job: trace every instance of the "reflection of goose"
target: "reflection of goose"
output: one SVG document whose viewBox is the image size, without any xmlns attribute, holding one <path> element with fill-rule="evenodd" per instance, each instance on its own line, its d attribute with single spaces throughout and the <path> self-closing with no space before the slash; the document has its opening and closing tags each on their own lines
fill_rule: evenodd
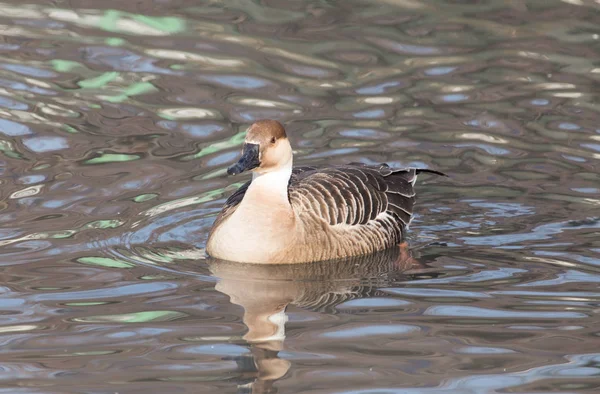
<svg viewBox="0 0 600 394">
<path fill-rule="evenodd" d="M 246 358 L 240 359 L 240 367 L 247 371 L 251 364 L 256 370 L 257 380 L 245 388 L 250 388 L 252 393 L 265 392 L 264 387 L 271 387 L 272 382 L 282 377 L 290 367 L 289 361 L 277 357 L 277 352 L 282 350 L 285 337 L 286 308 L 290 303 L 311 310 L 324 310 L 333 311 L 337 305 L 350 299 L 374 295 L 377 287 L 384 286 L 394 280 L 406 280 L 423 273 L 423 266 L 411 257 L 404 248 L 396 247 L 371 255 L 354 257 L 349 259 L 303 264 L 274 265 L 264 264 L 244 264 L 209 258 L 207 262 L 212 273 L 219 278 L 216 289 L 230 297 L 231 302 L 244 308 L 243 320 L 248 329 L 244 338 L 252 347 L 252 363 Z"/>
<path fill-rule="evenodd" d="M 372 166 L 358 164 L 330 167 L 299 167 L 292 169 L 292 149 L 282 125 L 274 120 L 263 120 L 253 124 L 247 131 L 241 159 L 227 171 L 232 175 L 248 170 L 253 171 L 253 178 L 231 196 L 215 222 L 207 243 L 206 250 L 210 256 L 233 261 L 260 263 L 294 263 L 327 260 L 371 253 L 391 247 L 401 242 L 406 227 L 410 221 L 415 198 L 413 187 L 418 173 L 426 172 L 444 175 L 436 171 L 421 169 L 394 170 L 386 165 Z"/>
</svg>

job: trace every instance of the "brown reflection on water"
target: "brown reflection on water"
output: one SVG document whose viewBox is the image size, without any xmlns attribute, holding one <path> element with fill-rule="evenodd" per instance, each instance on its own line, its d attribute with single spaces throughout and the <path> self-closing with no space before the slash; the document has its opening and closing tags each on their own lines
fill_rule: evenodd
<svg viewBox="0 0 600 394">
<path fill-rule="evenodd" d="M 327 311 L 334 312 L 337 305 L 350 300 L 376 295 L 377 287 L 389 283 L 392 279 L 424 277 L 437 276 L 429 272 L 409 254 L 399 248 L 395 248 L 373 255 L 353 258 L 345 260 L 296 265 L 261 265 L 236 263 L 214 259 L 207 260 L 209 269 L 218 279 L 215 289 L 227 295 L 232 303 L 244 307 L 243 320 L 249 331 L 242 337 L 251 345 L 252 360 L 257 370 L 256 381 L 243 386 L 257 393 L 271 392 L 273 383 L 287 373 L 291 365 L 289 361 L 278 357 L 278 352 L 284 350 L 286 316 L 286 308 L 291 304 L 308 310 Z"/>
</svg>

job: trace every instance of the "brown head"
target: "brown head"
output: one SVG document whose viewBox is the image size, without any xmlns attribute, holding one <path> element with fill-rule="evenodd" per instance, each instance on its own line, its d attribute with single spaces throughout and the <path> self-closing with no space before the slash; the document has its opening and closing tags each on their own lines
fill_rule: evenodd
<svg viewBox="0 0 600 394">
<path fill-rule="evenodd" d="M 259 120 L 251 125 L 247 132 L 242 151 L 242 156 L 237 163 L 228 168 L 227 172 L 231 175 L 235 175 L 245 171 L 250 170 L 260 173 L 264 173 L 275 170 L 287 165 L 291 165 L 292 154 L 292 150 L 284 128 L 280 122 L 273 120 Z"/>
</svg>

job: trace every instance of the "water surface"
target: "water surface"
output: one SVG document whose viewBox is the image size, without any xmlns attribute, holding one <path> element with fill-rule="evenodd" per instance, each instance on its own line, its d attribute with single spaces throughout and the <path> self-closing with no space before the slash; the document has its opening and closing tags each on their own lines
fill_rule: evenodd
<svg viewBox="0 0 600 394">
<path fill-rule="evenodd" d="M 600 113 L 598 86 L 600 71 L 600 3 L 590 0 L 444 1 L 440 0 L 200 2 L 180 0 L 98 1 L 8 1 L 0 5 L 0 393 L 309 393 L 380 394 L 549 393 L 594 393 L 600 391 L 600 181 Z M 204 258 L 203 247 L 210 227 L 225 198 L 247 178 L 225 177 L 225 168 L 237 158 L 246 127 L 259 118 L 274 118 L 286 123 L 298 164 L 375 163 L 433 168 L 451 174 L 451 178 L 419 177 L 417 214 L 410 231 L 410 254 L 394 250 L 368 257 L 291 267 L 252 267 Z"/>
</svg>

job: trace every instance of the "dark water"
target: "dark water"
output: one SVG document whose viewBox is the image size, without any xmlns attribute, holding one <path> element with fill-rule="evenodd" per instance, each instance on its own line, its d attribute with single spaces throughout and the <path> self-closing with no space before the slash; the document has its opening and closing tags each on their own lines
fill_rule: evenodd
<svg viewBox="0 0 600 394">
<path fill-rule="evenodd" d="M 94 0 L 6 1 L 0 4 L 0 393 L 403 393 L 596 393 L 600 391 L 600 160 L 600 3 L 592 0 L 478 0 L 282 1 Z M 226 178 L 224 168 L 235 160 L 248 123 L 264 117 L 285 121 L 296 149 L 296 163 L 386 162 L 394 166 L 420 165 L 450 173 L 451 179 L 419 178 L 417 216 L 410 231 L 411 255 L 392 252 L 350 261 L 289 267 L 252 267 L 204 259 L 202 246 L 221 203 L 245 178 Z"/>
</svg>

